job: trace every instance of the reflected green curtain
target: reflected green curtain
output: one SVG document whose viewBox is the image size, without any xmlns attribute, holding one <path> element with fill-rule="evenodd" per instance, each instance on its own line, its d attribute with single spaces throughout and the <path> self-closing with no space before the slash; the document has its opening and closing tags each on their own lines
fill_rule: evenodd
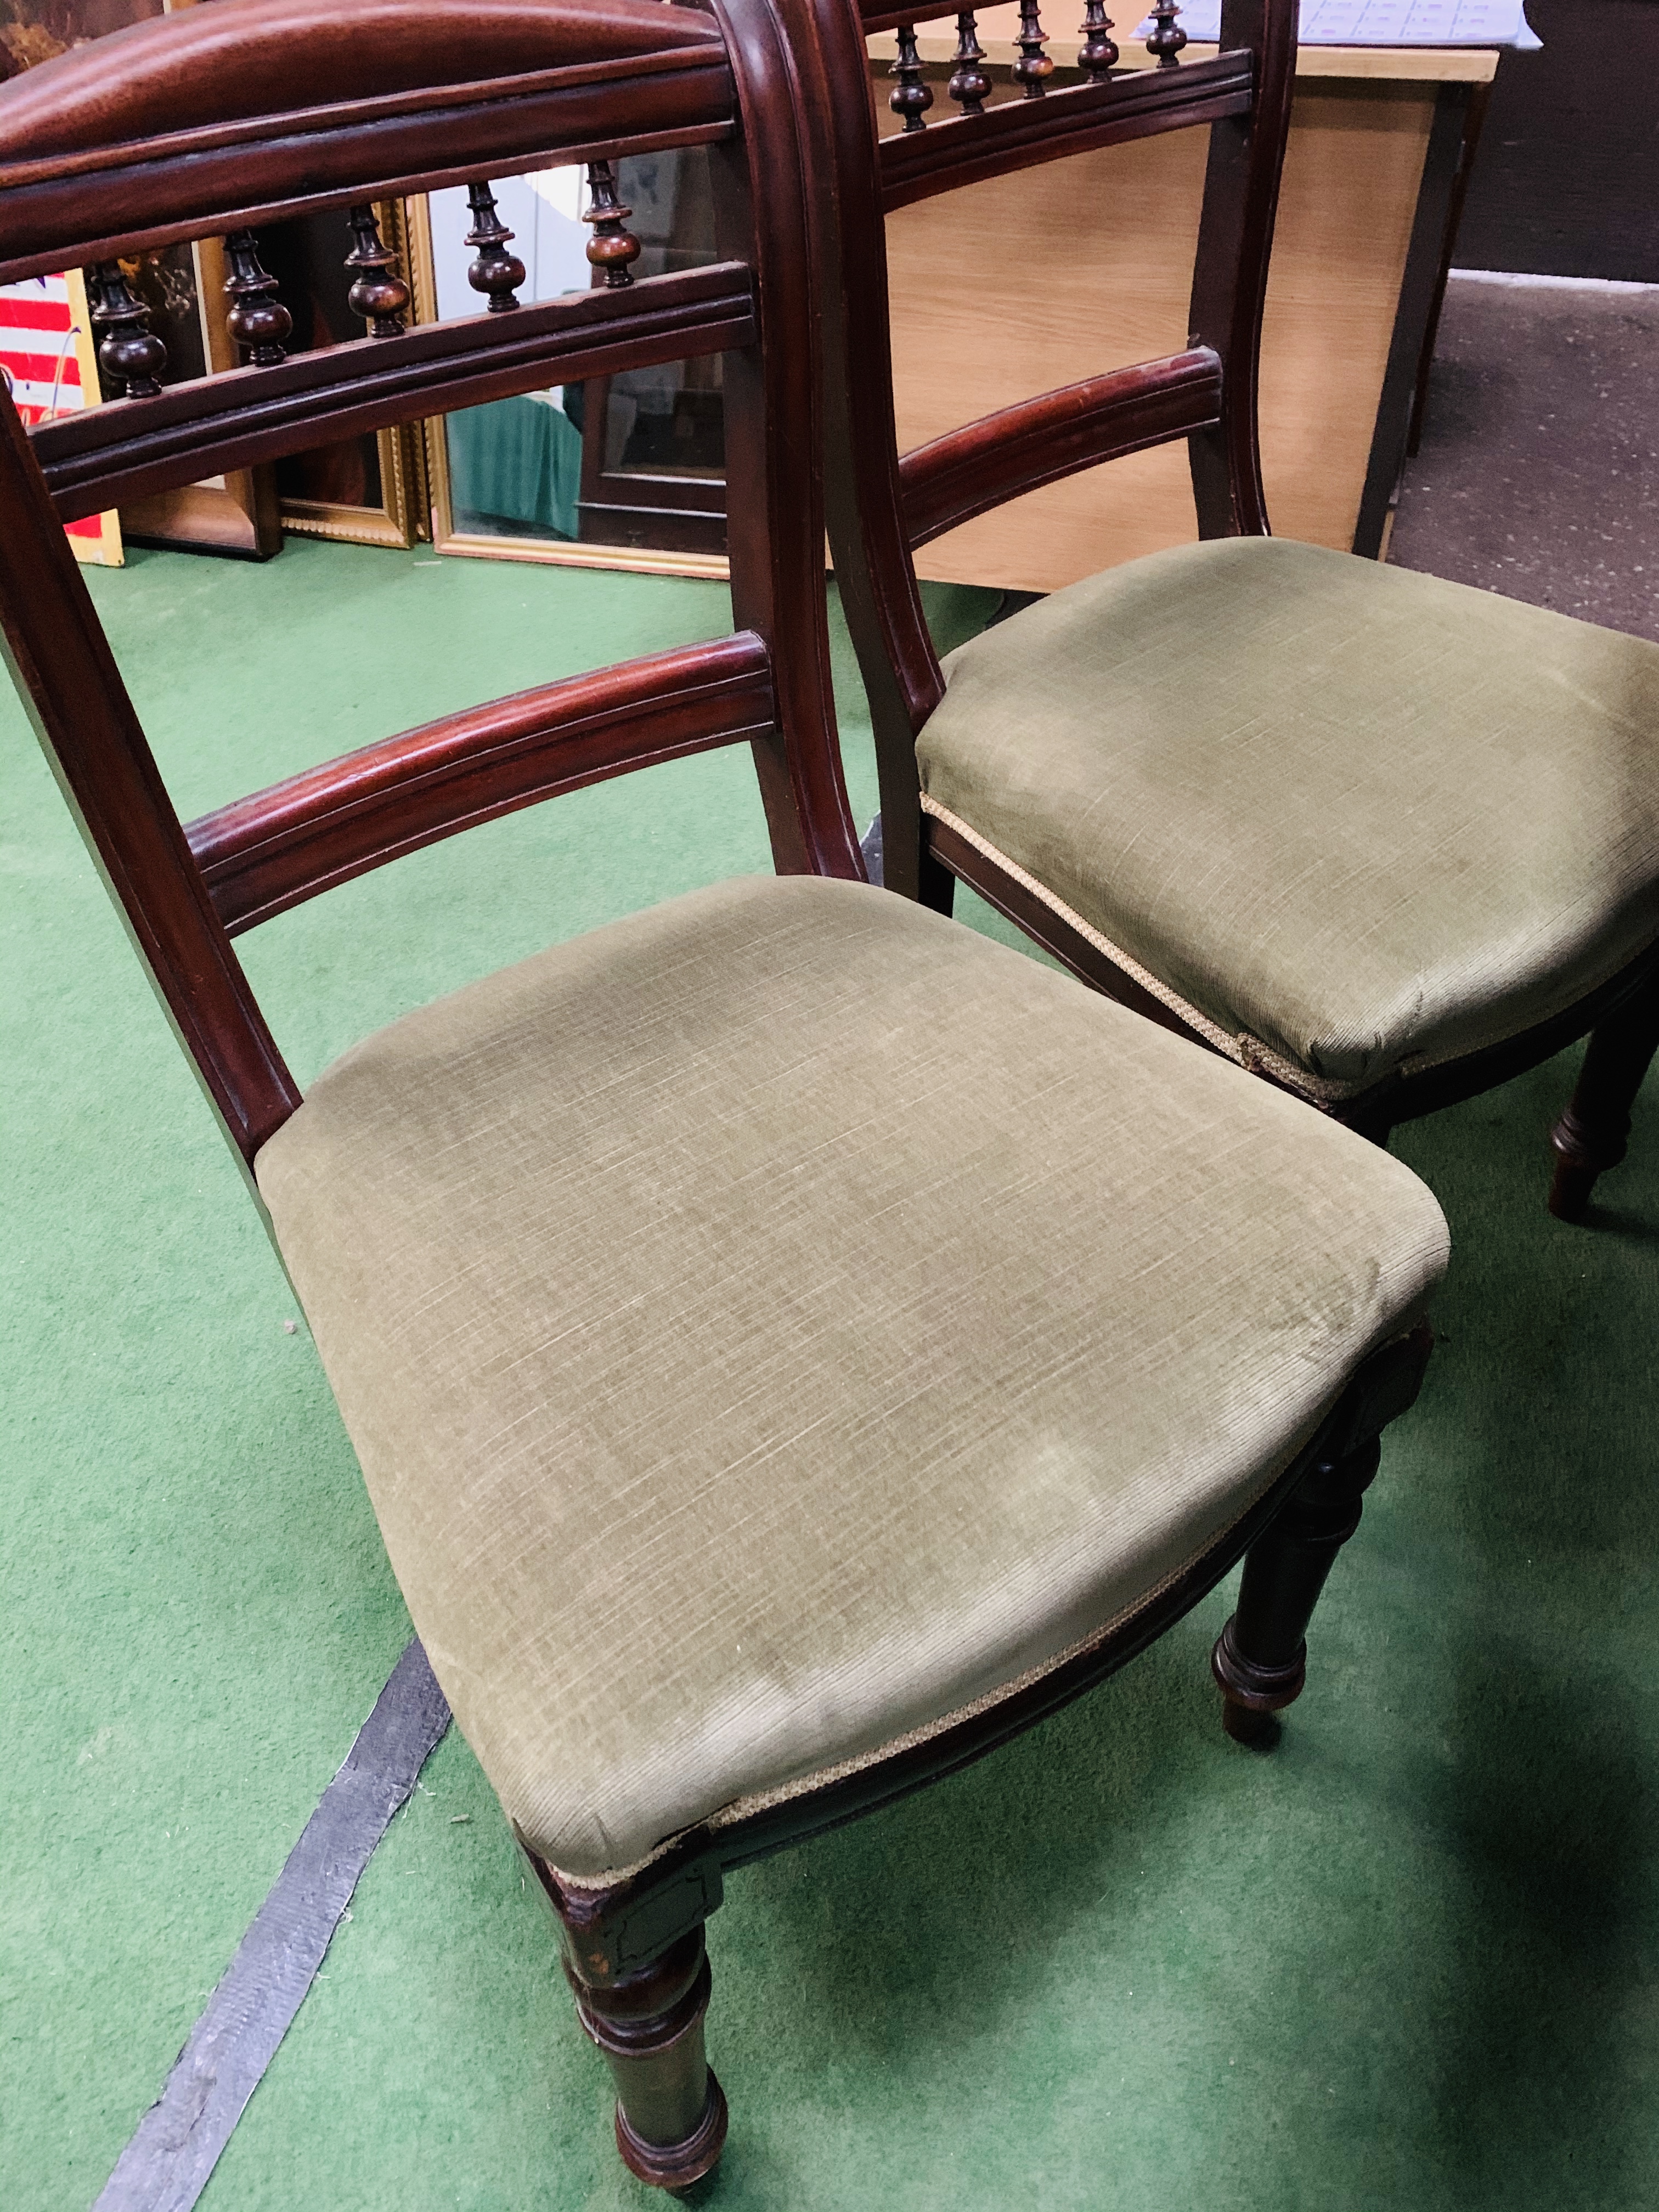
<svg viewBox="0 0 1659 2212">
<path fill-rule="evenodd" d="M 514 397 L 451 415 L 447 420 L 452 504 L 457 513 L 530 525 L 568 540 L 577 537 L 582 434 L 547 394 Z"/>
</svg>

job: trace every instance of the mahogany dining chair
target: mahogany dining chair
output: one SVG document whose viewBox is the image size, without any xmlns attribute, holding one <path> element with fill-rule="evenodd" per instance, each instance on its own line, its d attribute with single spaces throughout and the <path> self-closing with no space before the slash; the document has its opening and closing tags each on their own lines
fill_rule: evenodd
<svg viewBox="0 0 1659 2212">
<path fill-rule="evenodd" d="M 703 1931 L 731 1870 L 961 1768 L 1120 1668 L 1245 1559 L 1242 1593 L 1215 1661 L 1231 1731 L 1258 1735 L 1303 1685 L 1307 1621 L 1378 1462 L 1380 1431 L 1418 1393 L 1446 1228 L 1428 1191 L 1382 1152 L 1036 963 L 865 883 L 830 718 L 808 167 L 775 0 L 719 0 L 708 13 L 638 0 L 222 0 L 108 36 L 0 87 L 0 279 L 89 265 L 111 403 L 30 427 L 0 398 L 0 626 L 20 694 L 301 1297 L 428 1661 L 554 1912 L 580 2025 L 610 2062 L 620 2154 L 645 2182 L 684 2187 L 716 2163 L 728 2121 L 702 2035 L 711 1984 Z M 134 496 L 413 418 L 629 368 L 720 355 L 731 500 L 732 634 L 449 714 L 180 823 L 66 541 L 64 524 Z M 300 1094 L 232 942 L 267 918 L 435 839 L 601 778 L 732 744 L 753 749 L 777 873 L 714 884 L 541 952 L 365 1036 Z M 174 383 L 123 262 L 163 242 L 226 236 L 240 368 Z M 618 159 L 697 144 L 713 162 L 723 239 L 713 266 L 636 278 Z M 588 165 L 593 289 L 530 306 L 489 181 L 562 162 Z M 374 216 L 386 196 L 469 185 L 479 314 L 406 328 L 407 288 Z M 258 258 L 258 225 L 319 211 L 337 217 L 365 337 L 287 358 L 288 314 Z"/>
<path fill-rule="evenodd" d="M 1590 1035 L 1575 1097 L 1553 1128 L 1553 1212 L 1582 1218 L 1598 1175 L 1623 1158 L 1633 1101 L 1659 1039 L 1659 646 L 1482 591 L 1269 535 L 1257 439 L 1258 354 L 1296 58 L 1297 0 L 1225 0 L 1215 54 L 1188 60 L 1176 4 L 1152 9 L 1151 67 L 1125 69 L 1101 0 L 1087 0 L 1075 81 L 1059 86 L 1036 0 L 1024 0 L 1009 96 L 997 101 L 971 11 L 787 0 L 810 136 L 833 191 L 821 220 L 831 554 L 875 720 L 886 885 L 946 913 L 960 878 L 1086 981 L 1385 1144 L 1393 1126 L 1477 1094 Z M 900 455 L 892 393 L 884 216 L 927 198 L 1160 132 L 1201 126 L 1211 133 L 1185 347 L 1013 404 Z M 913 552 L 960 524 L 1069 474 L 1178 438 L 1188 441 L 1199 540 L 1103 572 L 1024 607 L 939 661 L 922 615 Z M 958 60 L 945 89 L 959 112 L 937 120 L 914 26 L 955 14 Z M 866 42 L 896 25 L 896 133 L 878 137 Z M 1156 226 L 1160 210 L 1122 201 L 1076 217 Z M 975 261 L 971 195 L 959 222 L 967 290 Z M 1066 173 L 1056 169 L 1048 204 L 1066 205 Z"/>
</svg>

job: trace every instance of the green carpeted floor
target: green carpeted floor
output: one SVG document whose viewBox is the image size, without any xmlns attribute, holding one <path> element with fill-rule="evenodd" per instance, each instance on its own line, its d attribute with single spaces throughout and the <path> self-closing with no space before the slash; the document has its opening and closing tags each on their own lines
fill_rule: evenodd
<svg viewBox="0 0 1659 2212">
<path fill-rule="evenodd" d="M 1152 2212 L 1637 2210 L 1659 2194 L 1659 1455 L 1653 1414 L 1659 1286 L 1659 1084 L 1595 1225 L 1571 1231 L 1545 1217 L 1543 1131 L 1571 1080 L 1571 1058 L 1397 1139 L 1448 1208 L 1456 1249 L 1426 1398 L 1391 1435 L 1382 1478 L 1317 1620 L 1311 1685 L 1272 1758 L 1242 1753 L 1220 1736 L 1206 1662 L 1223 1595 L 1105 1689 L 966 1776 L 733 1880 L 709 1936 L 716 1981 L 708 2042 L 734 2113 L 726 2164 L 696 2199 L 723 2210 L 1039 2206 Z M 12 2212 L 90 2205 L 399 1651 L 410 1629 L 319 1364 L 241 1186 L 9 695 L 3 699 L 5 1164 L 0 1904 L 0 2203 Z M 452 1731 L 368 1869 L 318 1982 L 207 2189 L 206 2209 L 520 2212 L 641 2204 L 610 2143 L 604 2069 L 575 2030 L 545 1921 L 470 1752 Z M 724 629 L 720 588 L 295 543 L 268 570 L 148 554 L 93 586 L 185 812 L 493 689 L 582 668 L 622 637 L 642 651 Z M 746 755 L 681 763 L 509 818 L 349 886 L 244 939 L 247 962 L 301 1080 L 367 1027 L 550 939 L 767 857 Z M 848 706 L 848 774 L 861 821 L 875 805 L 869 746 Z M 988 594 L 939 594 L 934 619 L 954 636 L 985 618 Z"/>
</svg>

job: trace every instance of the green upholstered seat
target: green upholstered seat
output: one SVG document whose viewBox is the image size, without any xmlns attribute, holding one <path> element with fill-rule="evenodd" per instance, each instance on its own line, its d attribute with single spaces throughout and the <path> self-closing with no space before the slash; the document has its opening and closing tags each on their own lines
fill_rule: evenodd
<svg viewBox="0 0 1659 2212">
<path fill-rule="evenodd" d="M 1039 890 L 1228 1053 L 1328 1102 L 1521 1032 L 1582 998 L 1659 937 L 1659 646 L 1454 584 L 1285 540 L 1243 538 L 1181 548 L 1092 577 L 1033 605 L 949 656 L 946 694 L 917 743 L 925 805 Z"/>
<path fill-rule="evenodd" d="M 509 1815 L 545 1857 L 580 1878 L 625 1869 L 684 1825 L 865 1754 L 1054 1659 L 1133 1607 L 1239 1515 L 1306 1437 L 1363 1352 L 1408 1325 L 1444 1267 L 1446 1231 L 1436 1202 L 1403 1165 L 1296 1102 L 1031 961 L 886 893 L 823 880 L 762 878 L 690 895 L 534 957 L 398 1021 L 343 1056 L 258 1157 L 257 1177 L 367 1477 L 394 1566 L 436 1672 Z"/>
</svg>

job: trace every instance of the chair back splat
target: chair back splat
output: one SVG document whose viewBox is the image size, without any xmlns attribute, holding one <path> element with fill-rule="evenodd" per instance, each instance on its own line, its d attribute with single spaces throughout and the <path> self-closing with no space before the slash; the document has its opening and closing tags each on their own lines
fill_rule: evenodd
<svg viewBox="0 0 1659 2212">
<path fill-rule="evenodd" d="M 765 0 L 732 0 L 708 14 L 633 0 L 364 0 L 324 13 L 303 0 L 218 0 L 216 6 L 125 30 L 13 79 L 0 94 L 0 283 L 86 265 L 102 370 L 124 398 L 26 429 L 9 394 L 0 399 L 0 623 L 20 690 L 143 957 L 240 1155 L 249 1163 L 300 1099 L 228 940 L 236 932 L 400 854 L 529 802 L 667 757 L 738 741 L 752 744 L 779 871 L 861 875 L 831 726 L 816 471 L 816 386 L 807 344 L 805 210 L 781 34 Z M 714 353 L 724 355 L 734 635 L 448 715 L 180 825 L 64 538 L 63 525 L 133 498 L 390 425 L 550 386 Z M 162 387 L 165 349 L 120 268 L 123 255 L 208 234 L 225 239 L 240 369 Z M 698 144 L 710 149 L 725 258 L 690 271 L 639 279 L 611 167 L 620 155 Z M 506 248 L 488 179 L 557 162 L 587 165 L 596 289 L 530 307 L 514 296 L 524 270 Z M 458 182 L 470 186 L 477 316 L 409 329 L 410 290 L 375 223 L 376 200 Z M 258 257 L 259 224 L 334 211 L 362 338 L 287 358 L 290 319 Z M 775 111 L 763 143 L 745 140 L 744 117 Z"/>
<path fill-rule="evenodd" d="M 1181 437 L 1188 440 L 1200 536 L 1267 533 L 1256 433 L 1256 380 L 1261 319 L 1296 59 L 1296 0 L 1225 0 L 1218 53 L 1189 62 L 1176 6 L 1157 8 L 1147 46 L 1158 66 L 1112 71 L 1121 58 L 1101 0 L 1087 0 L 1078 82 L 1054 90 L 1038 0 L 1022 0 L 1012 94 L 993 104 L 972 10 L 860 8 L 854 0 L 783 0 L 801 56 L 811 119 L 836 177 L 836 274 L 824 284 L 826 404 L 833 448 L 851 461 L 828 474 L 829 525 L 837 579 L 874 716 L 880 770 L 885 882 L 907 896 L 925 895 L 914 745 L 945 690 L 912 572 L 908 551 L 1012 498 L 1111 459 Z M 1212 129 L 1186 348 L 1173 355 L 1113 370 L 1017 404 L 898 456 L 892 396 L 884 216 L 891 210 L 999 175 L 1151 135 L 1201 125 Z M 947 92 L 961 113 L 930 120 L 933 98 L 916 53 L 915 24 L 948 15 L 957 23 L 957 52 Z M 896 27 L 899 46 L 890 104 L 904 127 L 873 147 L 866 40 Z"/>
</svg>

